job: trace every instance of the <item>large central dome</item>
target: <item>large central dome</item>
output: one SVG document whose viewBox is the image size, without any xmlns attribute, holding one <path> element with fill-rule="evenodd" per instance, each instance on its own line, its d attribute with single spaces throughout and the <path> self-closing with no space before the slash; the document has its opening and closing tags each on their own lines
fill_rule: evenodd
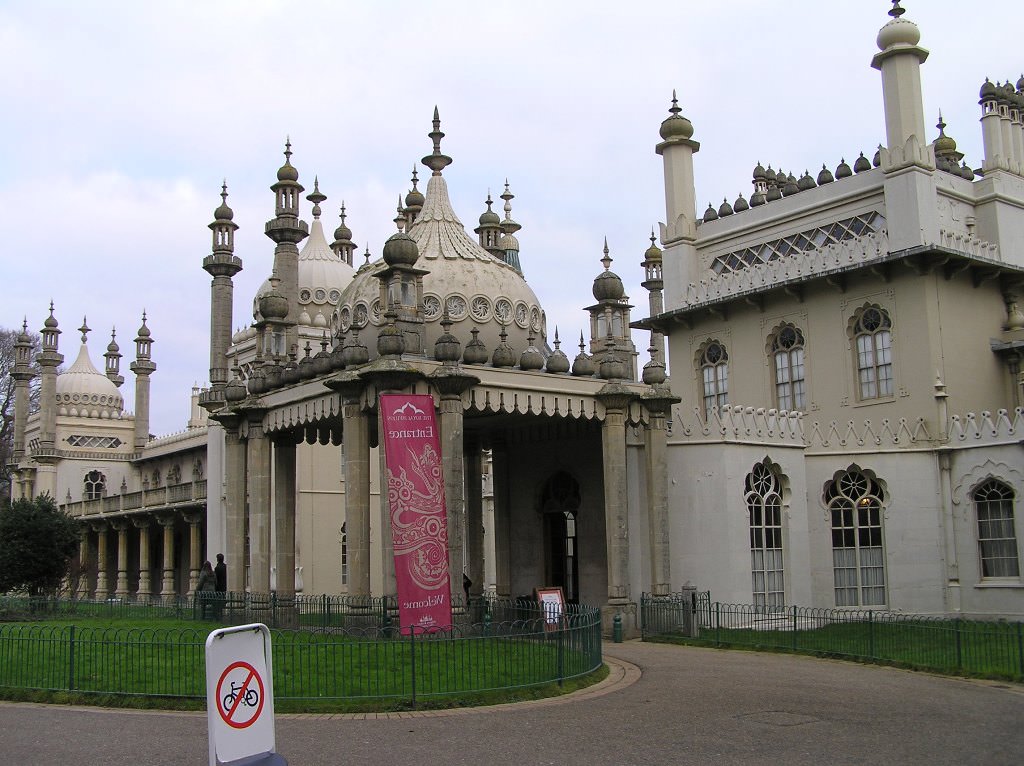
<svg viewBox="0 0 1024 766">
<path fill-rule="evenodd" d="M 469 235 L 452 207 L 445 178 L 440 174 L 438 145 L 439 139 L 435 139 L 435 155 L 424 158 L 424 164 L 433 169 L 422 205 L 406 232 L 416 244 L 419 254 L 415 267 L 429 271 L 423 278 L 424 351 L 432 356 L 434 343 L 443 332 L 440 322 L 445 310 L 453 324 L 451 331 L 465 346 L 474 327 L 480 331 L 480 339 L 491 352 L 500 344 L 499 335 L 504 327 L 516 357 L 530 345 L 528 338 L 535 337 L 534 346 L 546 347 L 546 317 L 536 296 L 523 277 L 514 267 L 490 254 Z M 377 330 L 386 323 L 381 302 L 381 281 L 375 277 L 389 267 L 382 259 L 362 267 L 339 300 L 334 327 L 341 335 L 357 328 L 362 343 L 375 355 Z"/>
</svg>

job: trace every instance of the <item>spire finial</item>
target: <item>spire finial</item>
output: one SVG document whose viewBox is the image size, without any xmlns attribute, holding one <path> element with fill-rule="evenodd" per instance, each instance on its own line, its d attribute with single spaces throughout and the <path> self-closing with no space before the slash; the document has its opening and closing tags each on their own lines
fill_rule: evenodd
<svg viewBox="0 0 1024 766">
<path fill-rule="evenodd" d="M 671 101 L 672 105 L 669 110 L 673 115 L 673 116 L 678 114 L 682 111 L 678 104 L 676 89 L 673 89 L 672 93 L 672 97 Z"/>
<path fill-rule="evenodd" d="M 656 238 L 653 227 L 652 227 L 650 239 L 652 247 L 655 246 L 656 240 Z"/>
<path fill-rule="evenodd" d="M 222 204 L 226 204 L 226 199 L 228 195 L 227 190 L 226 182 L 226 178 L 224 178 L 222 184 L 222 190 L 221 194 L 222 200 Z"/>
<path fill-rule="evenodd" d="M 327 199 L 326 195 L 322 194 L 319 189 L 318 182 L 318 176 L 315 176 L 314 181 L 314 191 L 305 197 L 313 203 L 312 212 L 314 219 L 319 219 L 321 212 L 320 203 Z"/>
<path fill-rule="evenodd" d="M 580 354 L 584 353 L 585 345 L 583 332 L 581 329 L 580 336 L 579 344 Z"/>
<path fill-rule="evenodd" d="M 290 158 L 292 154 L 291 149 L 290 136 L 286 135 L 286 141 L 284 154 L 286 158 L 286 165 L 290 165 Z"/>
<path fill-rule="evenodd" d="M 87 341 L 87 335 L 91 330 L 87 324 L 86 318 L 87 317 L 83 316 L 83 322 L 82 326 L 78 330 L 82 336 L 82 340 L 83 346 Z"/>
<path fill-rule="evenodd" d="M 413 165 L 412 172 L 412 176 L 411 180 L 413 191 L 417 190 L 418 178 L 418 173 L 417 169 L 415 165 Z"/>
<path fill-rule="evenodd" d="M 559 332 L 557 324 L 555 327 L 554 340 L 555 350 L 559 350 L 560 345 Z"/>
<path fill-rule="evenodd" d="M 947 126 L 943 119 L 941 109 L 939 109 L 938 116 L 938 122 L 936 126 L 939 130 L 940 137 L 944 137 L 944 128 Z"/>
<path fill-rule="evenodd" d="M 346 209 L 345 202 L 343 199 L 340 209 L 340 216 L 341 224 L 344 225 L 346 217 Z"/>
<path fill-rule="evenodd" d="M 434 129 L 427 136 L 432 139 L 433 146 L 433 150 L 432 154 L 427 156 L 422 159 L 423 164 L 432 170 L 432 174 L 436 176 L 441 175 L 441 171 L 446 167 L 452 163 L 452 159 L 441 153 L 440 144 L 441 140 L 445 135 L 440 129 L 440 121 L 438 107 L 435 105 L 432 124 Z"/>
<path fill-rule="evenodd" d="M 607 237 L 604 237 L 603 257 L 601 261 L 606 271 L 610 269 L 610 265 L 613 259 L 609 256 L 609 249 L 607 241 Z"/>
<path fill-rule="evenodd" d="M 896 20 L 905 13 L 905 9 L 900 6 L 900 0 L 892 0 L 893 8 L 887 13 Z"/>
<path fill-rule="evenodd" d="M 406 219 L 402 202 L 402 195 L 398 194 L 397 213 L 394 222 L 396 225 L 399 232 L 404 232 L 406 223 Z"/>
<path fill-rule="evenodd" d="M 366 247 L 364 254 L 365 263 L 364 264 L 365 266 L 369 266 L 371 256 L 368 243 L 367 242 Z"/>
</svg>

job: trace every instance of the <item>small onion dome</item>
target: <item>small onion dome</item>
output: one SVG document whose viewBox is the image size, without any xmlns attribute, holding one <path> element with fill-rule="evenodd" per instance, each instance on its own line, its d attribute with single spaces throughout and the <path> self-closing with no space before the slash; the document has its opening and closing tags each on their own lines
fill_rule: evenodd
<svg viewBox="0 0 1024 766">
<path fill-rule="evenodd" d="M 987 77 L 981 87 L 979 95 L 981 102 L 996 100 L 998 96 L 998 91 L 995 84 L 991 82 Z"/>
<path fill-rule="evenodd" d="M 528 338 L 528 345 L 525 351 L 520 355 L 519 364 L 520 369 L 530 371 L 538 371 L 543 369 L 545 360 L 542 354 L 534 345 L 535 337 L 531 334 Z"/>
<path fill-rule="evenodd" d="M 775 183 L 777 180 L 777 176 L 776 172 L 772 168 L 770 164 L 768 168 L 765 172 L 765 178 L 766 182 L 771 183 Z"/>
<path fill-rule="evenodd" d="M 609 255 L 609 249 L 605 240 L 602 262 L 605 270 L 594 279 L 592 290 L 595 299 L 599 301 L 606 300 L 620 300 L 625 293 L 621 278 L 609 269 L 612 260 Z"/>
<path fill-rule="evenodd" d="M 554 374 L 564 374 L 570 371 L 570 364 L 567 357 L 564 352 L 560 350 L 560 341 L 558 335 L 558 330 L 556 326 L 554 340 L 554 349 L 546 361 L 544 368 L 546 372 Z"/>
<path fill-rule="evenodd" d="M 517 252 L 521 249 L 517 238 L 511 234 L 505 234 L 498 243 L 498 249 L 505 251 L 513 250 Z"/>
<path fill-rule="evenodd" d="M 967 180 L 973 181 L 975 177 L 973 170 L 964 161 L 961 165 L 960 170 L 960 175 Z"/>
<path fill-rule="evenodd" d="M 766 180 L 766 171 L 759 161 L 753 171 L 753 180 L 754 182 Z"/>
<path fill-rule="evenodd" d="M 290 164 L 290 157 L 292 153 L 290 149 L 290 139 L 286 139 L 286 148 L 284 153 L 286 158 L 285 163 L 278 169 L 277 176 L 278 181 L 285 181 L 294 182 L 298 180 L 298 170 Z"/>
<path fill-rule="evenodd" d="M 797 183 L 797 178 L 790 173 L 786 178 L 785 182 L 782 188 L 782 194 L 785 196 L 790 196 L 797 193 L 801 190 Z"/>
<path fill-rule="evenodd" d="M 434 352 L 434 356 L 435 360 L 443 362 L 457 362 L 462 354 L 462 348 L 461 343 L 458 338 L 451 334 L 450 330 L 452 323 L 446 308 L 441 321 L 443 332 L 435 341 Z"/>
<path fill-rule="evenodd" d="M 233 217 L 233 211 L 226 203 L 227 194 L 225 181 L 222 187 L 222 194 L 221 192 L 222 201 L 221 205 L 217 207 L 214 214 L 216 221 L 232 221 Z"/>
<path fill-rule="evenodd" d="M 499 336 L 501 340 L 498 346 L 495 350 L 492 356 L 492 364 L 494 367 L 509 368 L 514 366 L 516 362 L 514 352 L 507 342 L 508 335 L 503 325 Z"/>
<path fill-rule="evenodd" d="M 854 164 L 853 169 L 855 173 L 859 173 L 867 171 L 871 169 L 871 164 L 864 155 L 862 151 Z"/>
<path fill-rule="evenodd" d="M 750 206 L 746 199 L 744 197 L 741 192 L 739 196 L 733 205 L 733 210 L 738 213 L 748 210 Z"/>
<path fill-rule="evenodd" d="M 1016 83 L 1016 88 L 1018 92 L 1024 92 L 1024 75 L 1023 73 Z"/>
<path fill-rule="evenodd" d="M 146 323 L 146 316 L 144 311 L 142 319 L 142 323 L 140 327 L 137 332 L 137 339 L 145 339 L 151 337 L 151 332 L 148 327 Z"/>
<path fill-rule="evenodd" d="M 662 122 L 659 132 L 662 139 L 668 141 L 674 139 L 690 139 L 694 131 L 692 123 L 680 114 L 682 110 L 678 106 L 678 102 L 675 91 L 673 89 L 672 105 L 669 110 L 671 116 Z"/>
<path fill-rule="evenodd" d="M 343 202 L 340 211 L 341 224 L 335 230 L 334 235 L 336 242 L 341 242 L 346 244 L 350 242 L 353 232 L 347 225 L 345 221 L 346 217 L 345 206 Z"/>
<path fill-rule="evenodd" d="M 475 327 L 470 330 L 472 338 L 467 344 L 463 353 L 463 361 L 468 364 L 486 364 L 489 357 L 485 344 L 479 338 L 479 329 Z"/>
<path fill-rule="evenodd" d="M 385 244 L 383 250 L 383 259 L 389 266 L 402 265 L 414 265 L 419 257 L 417 245 L 411 237 L 403 232 L 399 232 L 389 237 Z"/>
<path fill-rule="evenodd" d="M 329 343 L 325 332 L 320 343 L 321 349 L 313 358 L 314 368 L 317 375 L 322 375 L 328 373 L 332 368 L 332 355 L 327 349 Z"/>
<path fill-rule="evenodd" d="M 723 198 L 723 204 L 718 208 L 718 213 L 720 217 L 730 216 L 733 215 L 734 211 L 732 207 L 728 202 L 726 198 Z"/>
<path fill-rule="evenodd" d="M 998 89 L 1002 103 L 1012 105 L 1014 100 L 1015 92 L 1013 87 L 1008 80 Z"/>
<path fill-rule="evenodd" d="M 601 358 L 599 366 L 600 378 L 607 380 L 625 379 L 625 366 L 621 358 L 614 348 L 615 344 L 613 339 L 609 337 L 607 341 L 607 348 Z"/>
<path fill-rule="evenodd" d="M 234 403 L 241 401 L 247 396 L 246 388 L 239 378 L 239 371 L 235 367 L 235 374 L 231 381 L 226 384 L 224 390 L 224 397 L 227 402 Z"/>
<path fill-rule="evenodd" d="M 406 344 L 404 335 L 394 322 L 392 317 L 390 321 L 383 327 L 380 330 L 377 337 L 377 351 L 380 356 L 400 356 L 406 350 Z"/>
<path fill-rule="evenodd" d="M 284 367 L 275 362 L 267 364 L 263 369 L 264 375 L 264 391 L 280 387 L 283 382 L 283 375 Z"/>
<path fill-rule="evenodd" d="M 248 393 L 257 397 L 268 390 L 268 386 L 262 368 L 257 367 L 250 375 L 247 382 Z"/>
<path fill-rule="evenodd" d="M 762 192 L 756 191 L 752 195 L 750 199 L 750 207 L 756 207 L 764 205 L 766 202 L 766 197 Z"/>
<path fill-rule="evenodd" d="M 353 334 L 351 342 L 345 345 L 342 352 L 342 357 L 345 367 L 350 367 L 359 366 L 367 363 L 369 358 L 369 351 L 367 347 L 360 342 L 357 329 Z"/>
<path fill-rule="evenodd" d="M 298 363 L 296 362 L 294 353 L 292 353 L 288 362 L 284 367 L 281 373 L 281 379 L 283 384 L 288 385 L 293 385 L 299 381 L 301 377 Z"/>
<path fill-rule="evenodd" d="M 718 219 L 718 214 L 709 202 L 708 206 L 703 216 L 703 222 L 707 223 Z"/>
<path fill-rule="evenodd" d="M 648 385 L 659 385 L 665 382 L 667 376 L 666 375 L 665 365 L 653 357 L 644 367 L 642 373 L 642 381 Z"/>
<path fill-rule="evenodd" d="M 890 47 L 896 45 L 916 46 L 920 40 L 920 29 L 912 22 L 901 18 L 905 11 L 897 1 L 889 12 L 892 20 L 882 27 L 877 35 L 876 43 L 880 51 L 884 51 Z"/>
<path fill-rule="evenodd" d="M 881 163 L 880 146 L 874 154 L 872 159 L 872 163 L 873 167 L 880 167 Z"/>
<path fill-rule="evenodd" d="M 414 187 L 407 194 L 405 198 L 405 203 L 406 207 L 416 209 L 422 208 L 425 199 L 423 193 Z"/>
<path fill-rule="evenodd" d="M 271 288 L 269 292 L 259 298 L 258 305 L 260 313 L 264 319 L 273 320 L 282 320 L 287 316 L 289 308 L 288 301 L 277 289 L 279 279 L 275 277 L 271 281 Z"/>
<path fill-rule="evenodd" d="M 766 200 L 769 202 L 774 201 L 781 199 L 783 195 L 781 190 L 777 184 L 773 184 L 769 186 L 766 196 Z"/>
<path fill-rule="evenodd" d="M 107 353 L 113 355 L 118 354 L 120 350 L 116 340 L 116 335 L 112 332 L 111 340 L 106 349 Z M 24 342 L 25 339 L 31 342 L 31 340 L 24 331 L 18 337 L 18 342 Z"/>
<path fill-rule="evenodd" d="M 816 183 L 807 170 L 805 172 L 798 181 L 798 187 L 802 192 L 816 187 Z"/>
<path fill-rule="evenodd" d="M 833 174 L 827 168 L 823 163 L 822 169 L 817 176 L 817 183 L 819 186 L 833 182 L 834 180 Z"/>
<path fill-rule="evenodd" d="M 661 262 L 663 254 L 662 250 L 655 244 L 656 240 L 652 229 L 651 240 L 651 246 L 644 252 L 644 262 Z M 557 327 L 556 329 L 556 342 L 557 340 Z"/>
<path fill-rule="evenodd" d="M 585 347 L 583 336 L 581 331 L 579 347 L 580 351 L 573 361 L 571 375 L 579 377 L 589 377 L 594 375 L 595 371 L 595 365 L 591 356 L 585 353 L 584 349 Z"/>
<path fill-rule="evenodd" d="M 835 173 L 835 179 L 841 179 L 852 176 L 852 171 L 849 165 L 842 159 L 840 164 L 837 167 Z"/>
<path fill-rule="evenodd" d="M 305 354 L 298 364 L 299 377 L 303 380 L 309 379 L 315 376 L 316 372 L 314 362 L 314 358 L 311 354 L 311 343 L 307 341 L 304 348 Z"/>
<path fill-rule="evenodd" d="M 486 206 L 486 210 L 479 216 L 479 224 L 482 226 L 488 226 L 499 225 L 501 220 L 499 215 L 491 209 L 491 205 L 494 204 L 489 193 L 485 202 Z"/>
</svg>

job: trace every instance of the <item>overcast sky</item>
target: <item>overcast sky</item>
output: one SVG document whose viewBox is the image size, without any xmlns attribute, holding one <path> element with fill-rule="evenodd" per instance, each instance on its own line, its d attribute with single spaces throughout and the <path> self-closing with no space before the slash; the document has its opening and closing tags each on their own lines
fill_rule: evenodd
<svg viewBox="0 0 1024 766">
<path fill-rule="evenodd" d="M 648 314 L 640 264 L 653 225 L 665 218 L 660 158 L 653 152 L 673 87 L 702 147 L 695 160 L 698 210 L 751 193 L 751 170 L 758 161 L 799 174 L 872 153 L 884 137 L 879 73 L 869 66 L 890 3 L 883 0 L 729 0 L 725 2 L 318 2 L 263 0 L 180 2 L 0 1 L 0 118 L 1 326 L 40 329 L 52 298 L 62 330 L 61 350 L 70 365 L 79 350 L 76 329 L 87 314 L 93 362 L 100 368 L 112 325 L 117 327 L 128 408 L 132 410 L 134 378 L 127 370 L 143 308 L 155 340 L 152 430 L 161 435 L 185 428 L 190 387 L 207 380 L 210 277 L 201 269 L 222 179 L 227 179 L 244 269 L 235 279 L 235 328 L 251 323 L 252 296 L 271 270 L 273 247 L 262 227 L 274 215 L 273 184 L 287 134 L 307 194 L 319 175 L 327 232 L 332 232 L 344 199 L 355 241 L 378 257 L 414 163 L 429 152 L 432 109 L 441 110 L 444 152 L 455 159 L 445 172 L 456 211 L 471 231 L 487 197 L 510 181 L 524 273 L 573 356 L 606 237 L 638 318 Z M 1020 7 L 1016 0 L 904 0 L 907 17 L 919 25 L 930 56 L 921 71 L 930 140 L 939 108 L 971 167 L 981 165 L 978 89 L 986 76 L 1000 81 L 1021 76 Z"/>
</svg>

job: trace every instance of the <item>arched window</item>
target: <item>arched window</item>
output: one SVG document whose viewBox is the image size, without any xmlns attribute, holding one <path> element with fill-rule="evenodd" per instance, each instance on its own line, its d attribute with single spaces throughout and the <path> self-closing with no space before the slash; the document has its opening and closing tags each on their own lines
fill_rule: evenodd
<svg viewBox="0 0 1024 766">
<path fill-rule="evenodd" d="M 768 459 L 755 465 L 745 480 L 745 497 L 749 519 L 753 598 L 755 606 L 764 607 L 783 606 L 785 602 L 781 483 L 778 472 L 773 469 Z"/>
<path fill-rule="evenodd" d="M 891 346 L 892 340 L 891 335 L 892 323 L 889 314 L 878 306 L 865 306 L 856 313 L 851 328 L 856 351 L 856 362 L 858 373 L 858 391 L 860 400 L 869 400 L 893 396 L 893 375 Z"/>
<path fill-rule="evenodd" d="M 105 490 L 105 476 L 101 472 L 94 470 L 86 474 L 84 481 L 84 490 L 83 492 L 85 500 L 95 500 L 103 497 Z"/>
<path fill-rule="evenodd" d="M 836 606 L 869 606 L 886 604 L 885 559 L 882 524 L 883 489 L 878 481 L 855 466 L 839 475 L 825 486 L 824 501 L 831 515 L 835 600 Z"/>
<path fill-rule="evenodd" d="M 728 403 L 728 355 L 724 346 L 719 341 L 715 340 L 707 343 L 703 346 L 698 359 L 702 382 L 702 398 L 706 417 L 710 418 L 715 409 L 719 411 Z"/>
<path fill-rule="evenodd" d="M 1019 577 L 1020 572 L 1018 548 L 1014 520 L 1014 492 L 1009 486 L 995 479 L 988 479 L 971 494 L 977 514 L 979 551 L 982 578 Z"/>
<path fill-rule="evenodd" d="M 773 334 L 770 340 L 770 354 L 774 364 L 776 406 L 783 410 L 805 410 L 805 386 L 804 339 L 801 330 L 790 324 L 785 324 L 778 328 Z"/>
</svg>

